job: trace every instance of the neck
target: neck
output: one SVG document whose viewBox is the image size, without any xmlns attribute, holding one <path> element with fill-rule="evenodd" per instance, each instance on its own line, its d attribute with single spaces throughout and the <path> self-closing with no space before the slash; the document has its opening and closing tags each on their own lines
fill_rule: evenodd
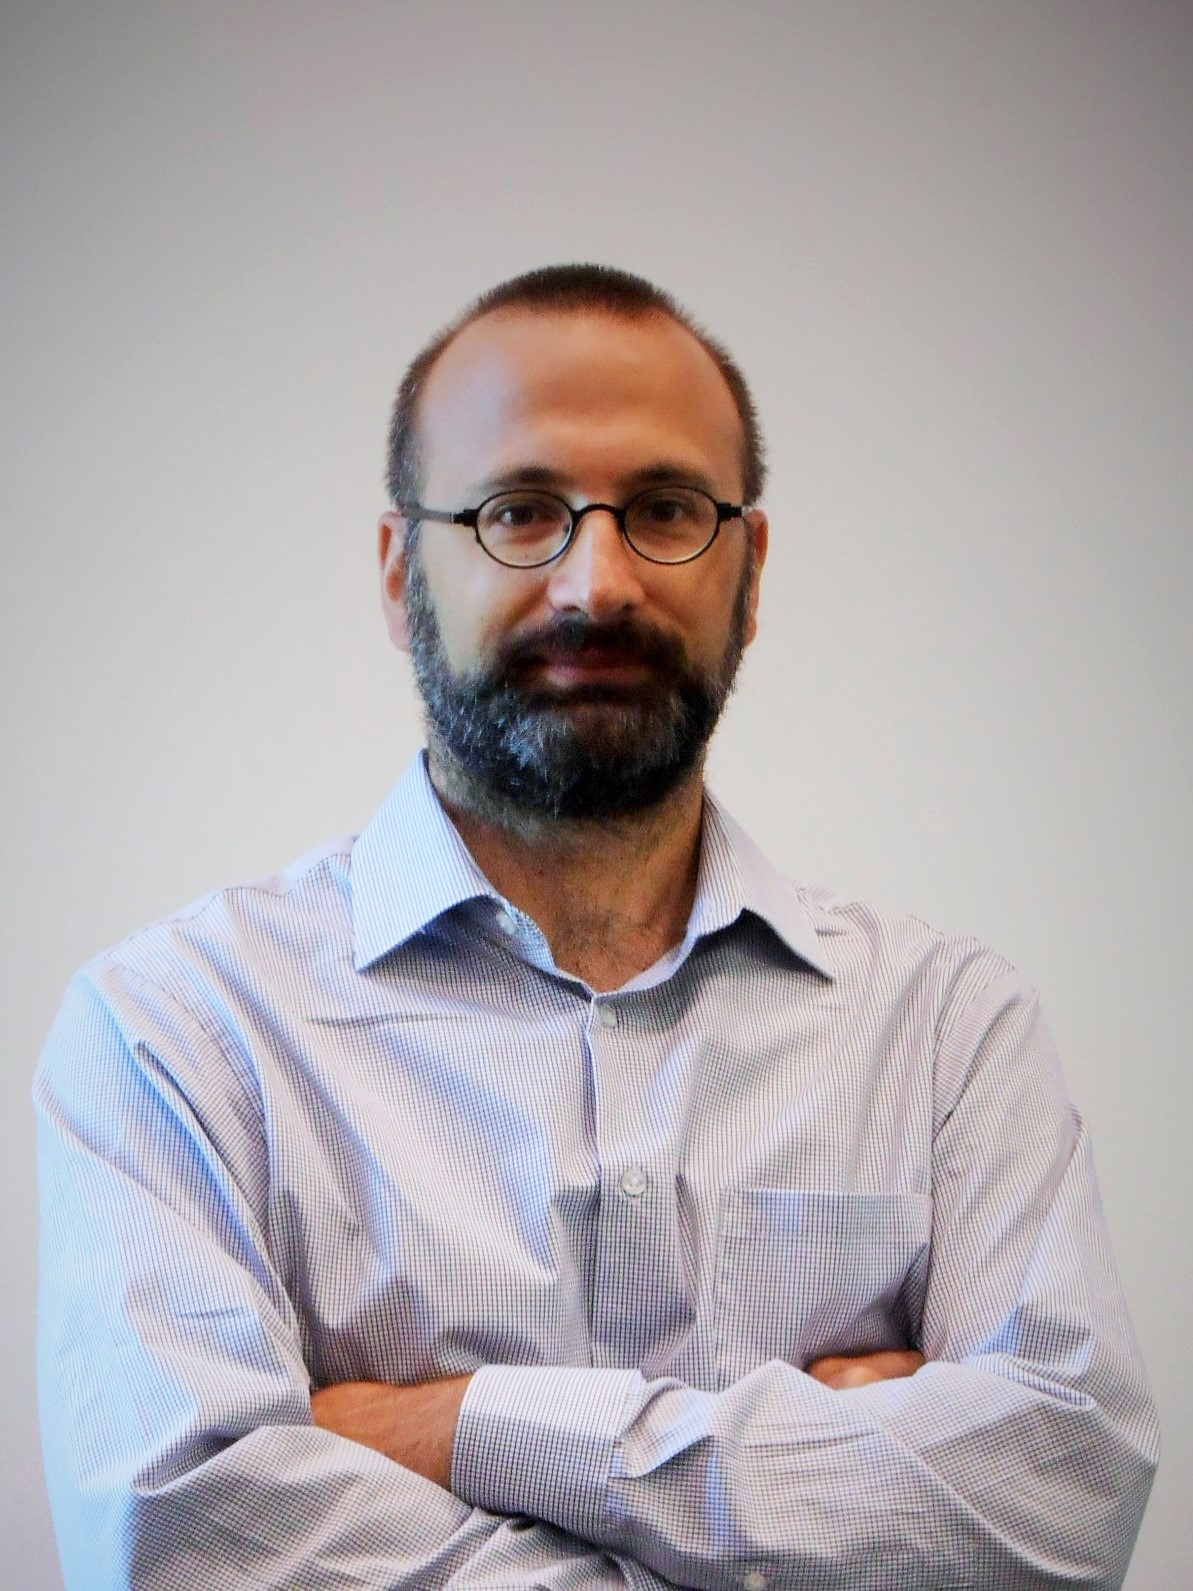
<svg viewBox="0 0 1193 1591">
<path fill-rule="evenodd" d="M 682 939 L 696 893 L 703 802 L 702 771 L 699 767 L 659 803 L 642 811 L 602 820 L 566 820 L 509 810 L 488 792 L 476 788 L 461 766 L 432 744 L 428 758 L 431 781 L 449 817 L 488 880 L 509 902 L 535 920 L 550 946 L 556 965 L 597 989 L 615 989 L 646 968 Z"/>
</svg>

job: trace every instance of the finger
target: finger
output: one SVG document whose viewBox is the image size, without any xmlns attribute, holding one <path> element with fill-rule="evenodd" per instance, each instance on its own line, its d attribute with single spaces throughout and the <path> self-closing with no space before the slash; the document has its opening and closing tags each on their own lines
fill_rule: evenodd
<svg viewBox="0 0 1193 1591">
<path fill-rule="evenodd" d="M 863 1362 L 846 1365 L 832 1373 L 827 1383 L 832 1388 L 840 1390 L 857 1388 L 887 1379 L 880 1371 Z"/>
<path fill-rule="evenodd" d="M 826 1386 L 836 1389 L 859 1386 L 887 1378 L 871 1364 L 868 1358 L 856 1358 L 841 1356 L 832 1356 L 809 1365 L 806 1373 Z"/>
<path fill-rule="evenodd" d="M 923 1356 L 917 1352 L 909 1350 L 892 1350 L 865 1356 L 864 1363 L 876 1370 L 883 1379 L 897 1378 L 912 1375 L 924 1364 Z"/>
<path fill-rule="evenodd" d="M 805 1373 L 812 1378 L 817 1380 L 826 1385 L 832 1385 L 836 1376 L 845 1366 L 849 1361 L 841 1356 L 825 1356 L 810 1363 L 806 1366 Z"/>
<path fill-rule="evenodd" d="M 925 1363 L 922 1353 L 912 1350 L 888 1350 L 864 1355 L 827 1355 L 815 1360 L 806 1367 L 806 1373 L 823 1384 L 834 1387 L 866 1385 L 875 1381 L 911 1376 Z M 865 1371 L 863 1375 L 855 1375 L 856 1371 Z"/>
</svg>

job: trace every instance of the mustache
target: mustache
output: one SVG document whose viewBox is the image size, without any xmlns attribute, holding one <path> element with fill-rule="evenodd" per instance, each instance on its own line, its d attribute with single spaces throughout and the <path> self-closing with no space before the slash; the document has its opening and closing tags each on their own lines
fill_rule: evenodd
<svg viewBox="0 0 1193 1591">
<path fill-rule="evenodd" d="M 507 684 L 537 664 L 557 659 L 575 658 L 588 651 L 600 651 L 672 675 L 683 672 L 687 664 L 686 652 L 681 640 L 629 616 L 601 623 L 580 615 L 565 615 L 535 630 L 507 640 L 498 649 L 485 672 L 488 682 Z"/>
</svg>

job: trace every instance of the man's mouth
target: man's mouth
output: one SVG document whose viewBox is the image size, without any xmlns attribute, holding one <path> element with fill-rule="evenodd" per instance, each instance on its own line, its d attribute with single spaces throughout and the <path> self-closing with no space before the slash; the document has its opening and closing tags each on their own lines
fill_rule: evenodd
<svg viewBox="0 0 1193 1591">
<path fill-rule="evenodd" d="M 640 656 L 615 647 L 593 646 L 564 652 L 548 651 L 530 661 L 528 676 L 537 684 L 561 691 L 594 686 L 637 687 L 651 677 L 652 669 Z"/>
<path fill-rule="evenodd" d="M 524 637 L 509 649 L 492 676 L 503 680 L 537 705 L 626 704 L 648 692 L 653 695 L 662 683 L 677 672 L 679 649 L 662 637 L 626 623 L 599 626 L 569 618 L 534 636 Z"/>
</svg>

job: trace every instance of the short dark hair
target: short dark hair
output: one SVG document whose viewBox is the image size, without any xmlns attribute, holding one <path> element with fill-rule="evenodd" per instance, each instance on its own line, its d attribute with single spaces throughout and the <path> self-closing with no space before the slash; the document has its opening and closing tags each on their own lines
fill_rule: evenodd
<svg viewBox="0 0 1193 1591">
<path fill-rule="evenodd" d="M 444 350 L 464 328 L 488 313 L 507 308 L 560 312 L 601 313 L 633 319 L 661 313 L 688 330 L 716 363 L 732 395 L 741 422 L 743 501 L 749 505 L 760 498 L 765 478 L 764 446 L 755 405 L 744 376 L 725 346 L 708 334 L 668 293 L 644 279 L 611 266 L 583 263 L 547 266 L 504 281 L 478 297 L 417 354 L 403 376 L 391 411 L 385 482 L 395 505 L 418 500 L 422 489 L 417 422 L 418 402 L 430 371 Z"/>
</svg>

